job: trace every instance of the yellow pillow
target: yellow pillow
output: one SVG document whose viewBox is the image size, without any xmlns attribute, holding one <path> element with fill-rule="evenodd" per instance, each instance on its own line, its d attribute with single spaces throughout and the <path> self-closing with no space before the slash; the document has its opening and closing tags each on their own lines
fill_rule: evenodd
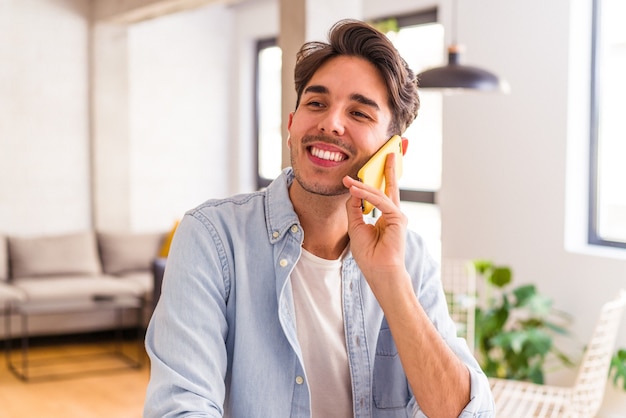
<svg viewBox="0 0 626 418">
<path fill-rule="evenodd" d="M 166 258 L 168 255 L 172 240 L 179 223 L 178 219 L 174 225 L 170 232 L 167 235 L 164 240 L 159 252 L 159 257 Z"/>
</svg>

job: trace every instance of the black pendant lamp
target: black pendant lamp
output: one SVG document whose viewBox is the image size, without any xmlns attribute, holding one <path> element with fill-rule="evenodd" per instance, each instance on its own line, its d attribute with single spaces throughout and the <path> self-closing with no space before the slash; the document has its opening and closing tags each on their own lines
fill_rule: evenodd
<svg viewBox="0 0 626 418">
<path fill-rule="evenodd" d="M 440 89 L 446 91 L 478 90 L 479 91 L 508 92 L 509 88 L 507 83 L 494 74 L 484 69 L 476 67 L 464 65 L 460 64 L 460 59 L 462 48 L 456 41 L 454 31 L 453 34 L 453 42 L 448 48 L 448 63 L 444 66 L 432 68 L 418 74 L 418 85 L 420 89 Z M 453 31 L 456 30 L 456 0 L 453 0 Z"/>
</svg>

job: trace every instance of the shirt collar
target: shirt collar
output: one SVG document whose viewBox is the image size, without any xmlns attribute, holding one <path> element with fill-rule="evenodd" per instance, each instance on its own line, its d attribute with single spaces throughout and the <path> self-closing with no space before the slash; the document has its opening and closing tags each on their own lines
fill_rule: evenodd
<svg viewBox="0 0 626 418">
<path fill-rule="evenodd" d="M 299 220 L 296 214 L 289 196 L 289 187 L 294 179 L 294 174 L 292 169 L 289 167 L 284 169 L 280 175 L 267 187 L 266 194 L 267 197 L 265 203 L 267 230 L 270 242 L 275 243 L 279 241 L 287 231 L 288 232 L 294 225 L 301 229 L 299 225 Z"/>
</svg>

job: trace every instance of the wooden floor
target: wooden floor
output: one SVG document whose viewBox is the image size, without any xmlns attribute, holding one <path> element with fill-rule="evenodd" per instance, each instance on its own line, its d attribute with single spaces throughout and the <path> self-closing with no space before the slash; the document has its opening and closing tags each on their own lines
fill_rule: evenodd
<svg viewBox="0 0 626 418">
<path fill-rule="evenodd" d="M 61 340 L 37 342 L 29 352 L 29 361 L 37 367 L 30 368 L 32 380 L 25 382 L 17 377 L 7 368 L 4 351 L 0 371 L 0 418 L 31 418 L 35 417 L 58 418 L 141 418 L 146 387 L 149 379 L 149 369 L 147 357 L 143 351 L 139 352 L 136 340 L 123 343 L 123 351 L 134 357 L 141 352 L 143 365 L 140 369 L 92 371 L 96 368 L 119 366 L 119 362 L 100 356 L 104 349 L 112 348 L 111 341 L 106 339 L 99 341 L 73 341 L 69 344 Z M 12 356 L 13 361 L 19 365 L 20 351 L 14 350 Z M 54 373 L 62 375 L 52 378 L 40 378 L 42 370 L 47 375 Z M 37 360 L 46 359 L 46 369 L 37 366 Z M 76 371 L 77 364 L 83 374 L 65 375 L 69 371 Z M 66 357 L 72 361 L 66 363 L 59 360 Z"/>
</svg>

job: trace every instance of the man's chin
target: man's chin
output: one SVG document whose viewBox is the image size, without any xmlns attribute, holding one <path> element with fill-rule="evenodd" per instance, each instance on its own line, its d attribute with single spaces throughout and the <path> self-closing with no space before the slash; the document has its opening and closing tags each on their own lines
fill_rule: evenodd
<svg viewBox="0 0 626 418">
<path fill-rule="evenodd" d="M 350 192 L 346 188 L 342 186 L 341 188 L 319 188 L 321 187 L 311 188 L 303 187 L 304 190 L 312 194 L 324 197 L 334 197 L 347 195 Z"/>
<path fill-rule="evenodd" d="M 326 197 L 334 197 L 346 195 L 350 192 L 343 184 L 339 185 L 322 185 L 317 183 L 309 184 L 300 180 L 296 178 L 301 188 L 307 192 L 316 195 Z"/>
</svg>

